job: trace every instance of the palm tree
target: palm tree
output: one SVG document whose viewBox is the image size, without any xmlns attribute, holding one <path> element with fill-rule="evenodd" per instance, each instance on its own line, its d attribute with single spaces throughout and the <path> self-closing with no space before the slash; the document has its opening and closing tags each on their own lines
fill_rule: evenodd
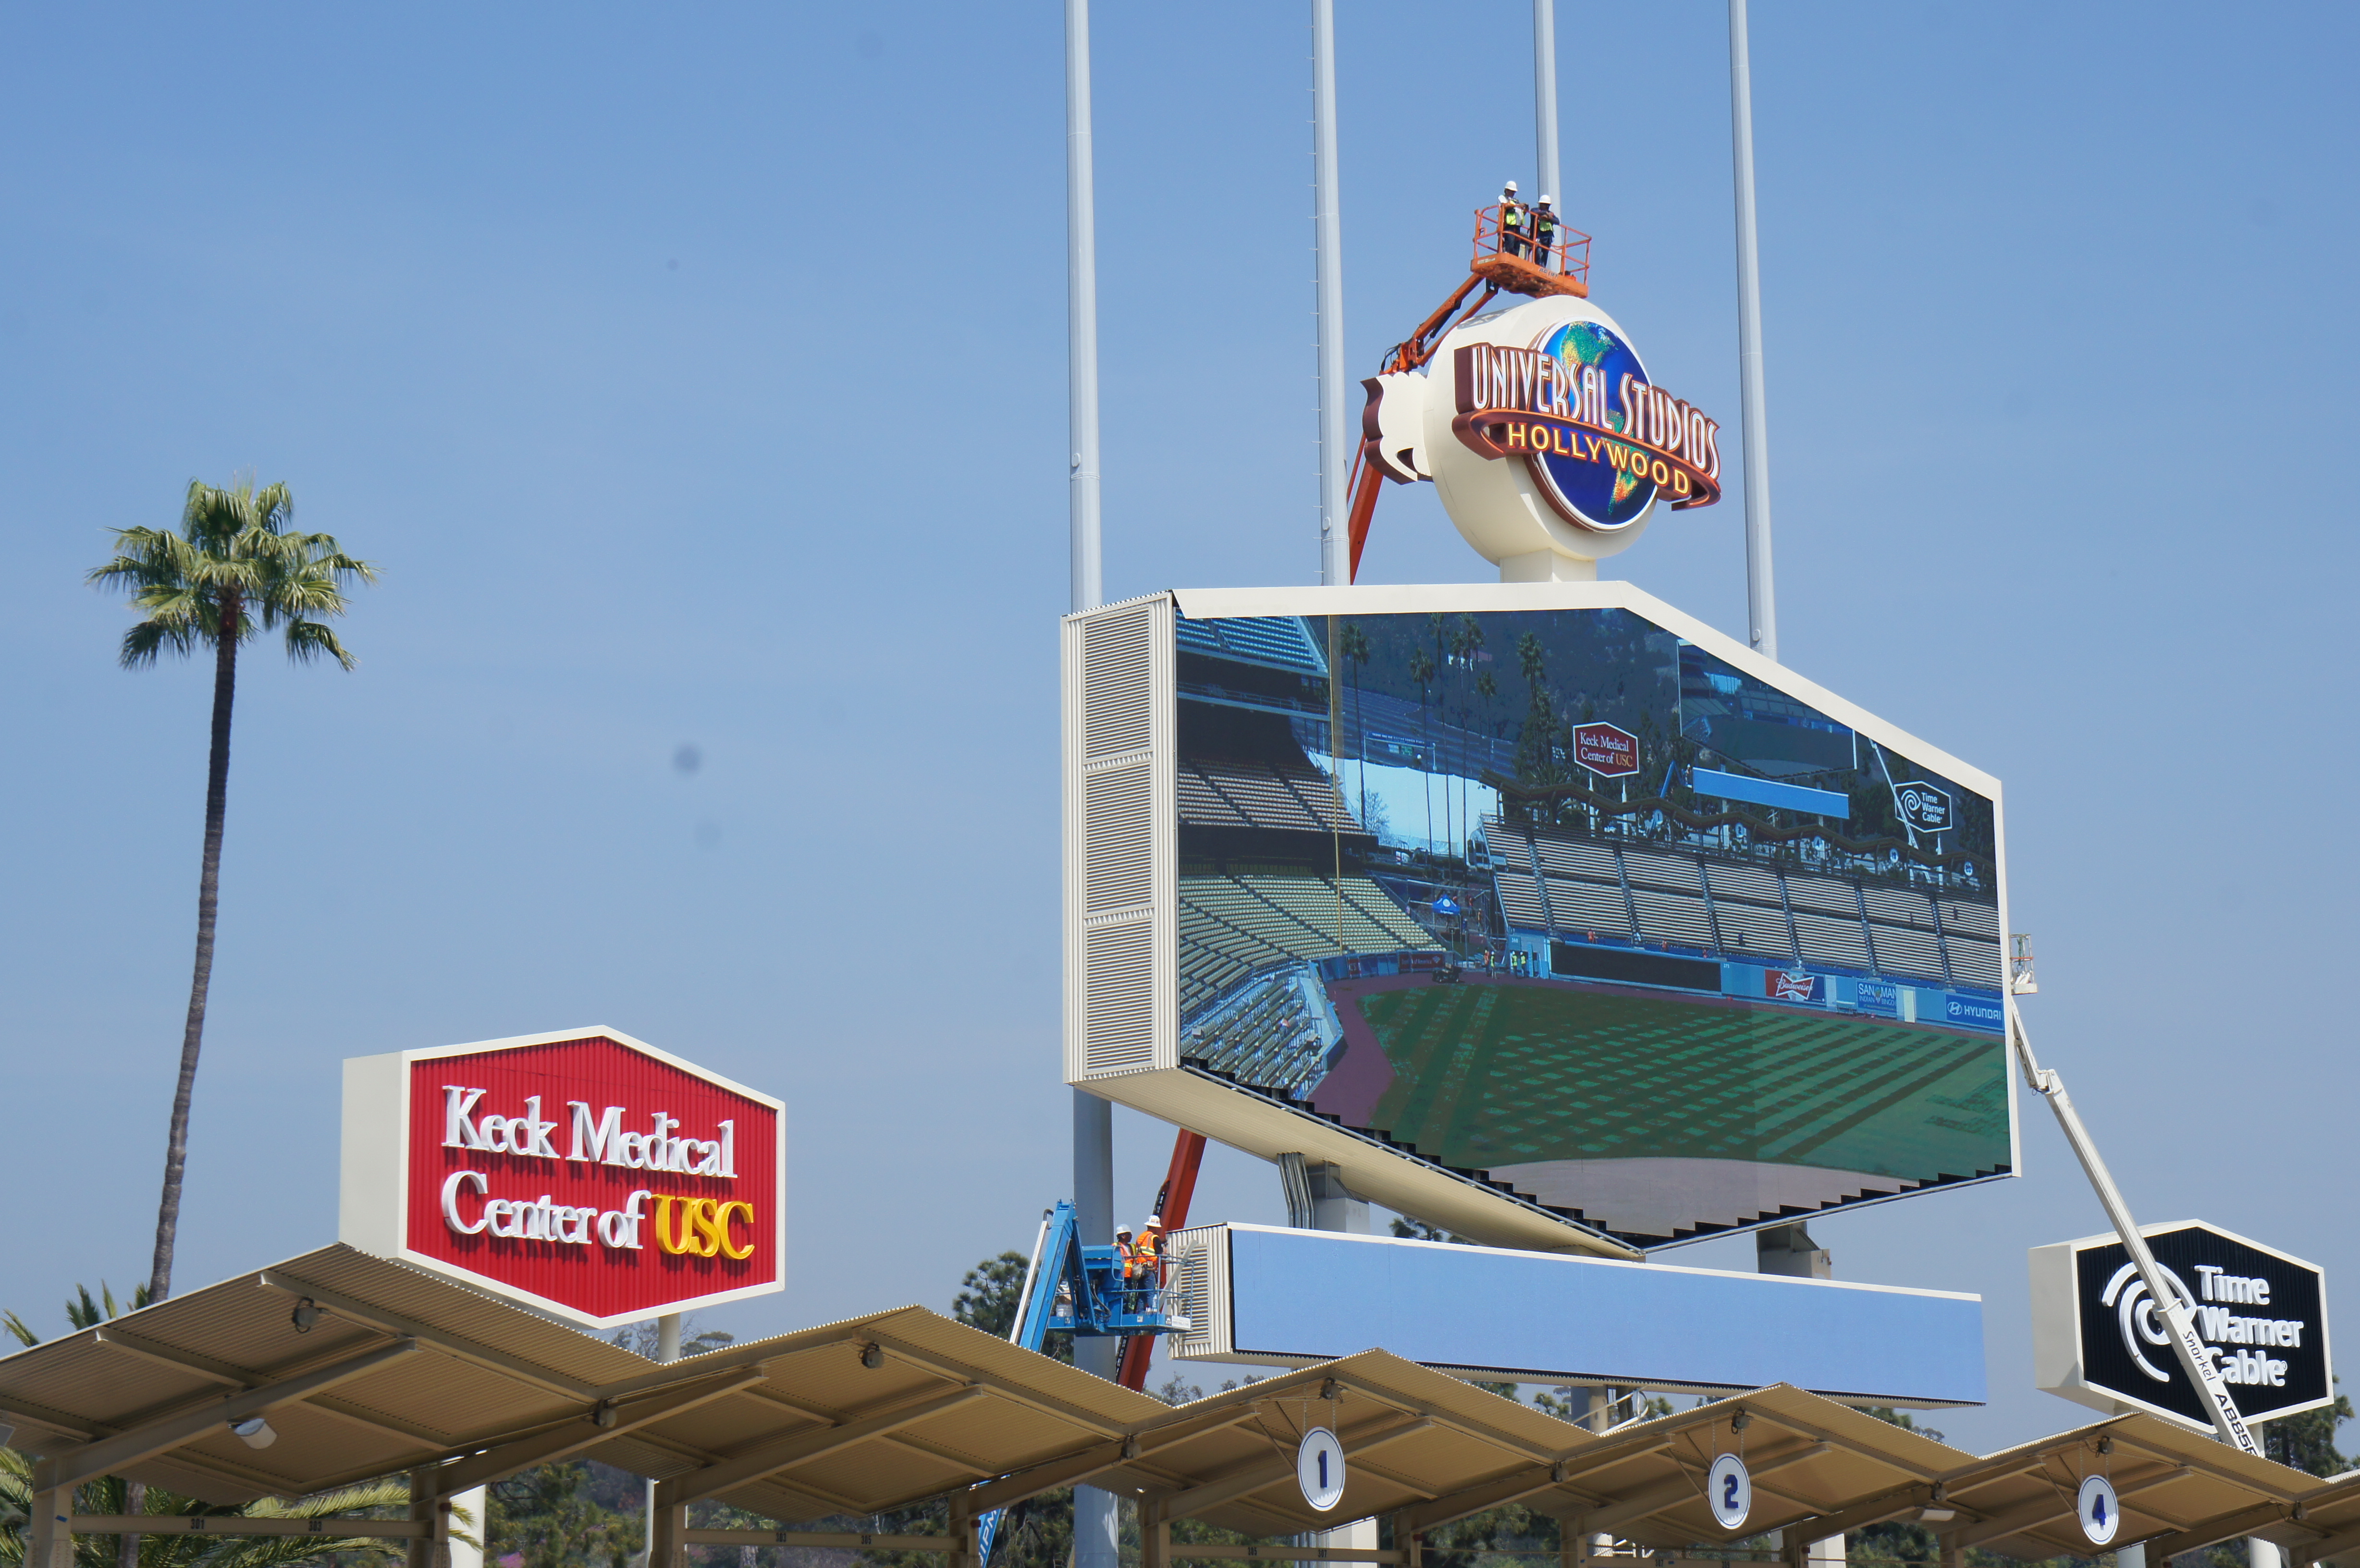
<svg viewBox="0 0 2360 1568">
<path fill-rule="evenodd" d="M 148 1290 L 157 1301 L 169 1295 L 186 1153 L 187 1128 L 214 948 L 218 882 L 238 646 L 264 630 L 283 628 L 287 653 L 300 664 L 325 655 L 349 671 L 356 663 L 322 618 L 345 612 L 344 586 L 376 579 L 372 565 L 346 556 L 331 535 L 291 532 L 292 498 L 283 483 L 257 489 L 249 480 L 225 489 L 191 481 L 179 532 L 144 528 L 115 530 L 117 554 L 87 575 L 92 584 L 122 587 L 144 617 L 125 633 L 118 658 L 126 670 L 150 666 L 165 652 L 186 656 L 202 645 L 213 649 L 215 669 L 195 956 Z"/>
<path fill-rule="evenodd" d="M 1352 675 L 1354 703 L 1354 724 L 1359 753 L 1360 808 L 1359 823 L 1366 831 L 1368 823 L 1366 778 L 1366 737 L 1361 691 L 1358 679 L 1373 652 L 1365 630 L 1357 624 L 1348 620 L 1342 629 L 1340 650 Z"/>
</svg>

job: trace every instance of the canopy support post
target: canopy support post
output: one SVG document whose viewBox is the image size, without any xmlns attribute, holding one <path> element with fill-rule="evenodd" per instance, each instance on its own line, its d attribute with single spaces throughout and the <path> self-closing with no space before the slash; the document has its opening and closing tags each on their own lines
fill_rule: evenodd
<svg viewBox="0 0 2360 1568">
<path fill-rule="evenodd" d="M 25 1561 L 26 1568 L 73 1568 L 75 1553 L 71 1526 L 73 1488 L 68 1486 L 37 1490 L 31 1499 L 31 1535 Z M 38 1469 L 51 1468 L 46 1462 Z"/>
</svg>

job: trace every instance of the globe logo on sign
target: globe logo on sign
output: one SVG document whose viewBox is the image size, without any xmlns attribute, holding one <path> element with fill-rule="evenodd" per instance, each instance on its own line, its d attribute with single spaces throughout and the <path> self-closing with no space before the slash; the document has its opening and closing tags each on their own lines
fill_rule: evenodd
<svg viewBox="0 0 2360 1568">
<path fill-rule="evenodd" d="M 1625 467 L 1553 452 L 1531 455 L 1530 466 L 1554 501 L 1590 528 L 1605 532 L 1623 528 L 1643 517 L 1656 497 L 1658 486 L 1640 464 Z M 1577 380 L 1585 368 L 1594 368 L 1608 388 L 1622 388 L 1625 377 L 1644 387 L 1651 380 L 1636 352 L 1613 328 L 1596 321 L 1579 321 L 1560 325 L 1538 344 L 1540 351 L 1564 364 Z M 1608 416 L 1610 427 L 1630 435 L 1630 416 L 1619 410 Z"/>
</svg>

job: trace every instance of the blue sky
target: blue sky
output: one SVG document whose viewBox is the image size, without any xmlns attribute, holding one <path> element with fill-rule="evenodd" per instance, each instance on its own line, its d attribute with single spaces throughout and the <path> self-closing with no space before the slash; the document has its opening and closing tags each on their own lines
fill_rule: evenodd
<svg viewBox="0 0 2360 1568">
<path fill-rule="evenodd" d="M 0 637 L 16 679 L 0 1003 L 15 1214 L 0 1301 L 50 1325 L 71 1283 L 143 1276 L 192 932 L 208 671 L 114 668 L 125 611 L 80 584 L 114 527 L 171 522 L 186 482 L 249 469 L 294 487 L 300 517 L 384 568 L 344 627 L 364 664 L 351 676 L 251 657 L 241 689 L 213 1015 L 198 1094 L 179 1281 L 185 1289 L 332 1239 L 340 1058 L 604 1021 L 783 1095 L 792 1107 L 791 1291 L 714 1320 L 751 1334 L 913 1300 L 945 1307 L 964 1266 L 1012 1245 L 1066 1185 L 1067 1098 L 1058 1081 L 1054 623 L 1065 598 L 1063 159 L 1059 7 L 1054 6 L 13 7 L 1 14 L 0 453 L 16 591 Z M 2354 12 L 2331 6 L 1765 5 L 1753 37 L 1783 655 L 1790 665 L 2006 781 L 2015 925 L 2037 934 L 2047 987 L 2027 1011 L 2146 1218 L 2205 1217 L 2350 1273 L 2350 902 L 2348 616 Z M 1168 586 L 1302 583 L 1317 572 L 1306 8 L 1112 4 L 1097 19 L 1109 597 Z M 1736 426 L 1725 37 L 1719 5 L 1560 4 L 1566 212 L 1595 237 L 1593 285 L 1665 383 Z M 1368 367 L 1457 281 L 1470 208 L 1532 164 L 1527 7 L 1348 0 L 1338 9 L 1348 363 Z M 2073 1423 L 2077 1410 L 2030 1389 L 2024 1249 L 2103 1224 L 2037 1104 L 2019 1180 L 1821 1222 L 1843 1278 L 1979 1291 L 1987 1301 L 1994 1403 L 1935 1423 L 1982 1449 Z M 1665 519 L 1616 566 L 1652 593 L 1742 635 L 1742 521 L 1736 502 Z M 1388 493 L 1363 575 L 1382 583 L 1484 577 L 1427 493 Z M 1279 1218 L 1274 1174 L 1217 1154 L 1199 1217 Z M 1152 1192 L 1169 1134 L 1123 1116 L 1124 1209 Z M 1743 1240 L 1677 1255 L 1750 1267 Z"/>
</svg>

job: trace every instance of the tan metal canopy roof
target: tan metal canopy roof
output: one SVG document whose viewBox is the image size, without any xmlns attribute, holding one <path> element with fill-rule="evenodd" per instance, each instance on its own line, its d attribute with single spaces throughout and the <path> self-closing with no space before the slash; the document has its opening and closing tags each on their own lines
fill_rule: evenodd
<svg viewBox="0 0 2360 1568">
<path fill-rule="evenodd" d="M 662 1365 L 458 1285 L 334 1246 L 0 1360 L 0 1420 L 16 1424 L 15 1447 L 41 1455 L 35 1486 L 46 1491 L 104 1473 L 158 1483 L 219 1503 L 311 1493 L 377 1475 L 432 1469 L 431 1492 L 442 1497 L 553 1460 L 590 1456 L 655 1478 L 676 1541 L 684 1506 L 712 1497 L 782 1521 L 879 1513 L 948 1494 L 960 1519 L 1079 1480 L 1135 1497 L 1151 1520 L 1197 1519 L 1270 1537 L 1390 1513 L 1404 1541 L 1461 1516 L 1518 1499 L 1580 1535 L 1604 1533 L 1675 1552 L 1727 1541 L 1703 1506 L 1701 1478 L 1716 1454 L 1742 1449 L 1755 1482 L 1748 1534 L 1781 1528 L 1803 1541 L 1896 1518 L 1923 1518 L 1951 1553 L 1978 1544 L 2027 1558 L 2088 1551 L 2074 1522 L 2073 1488 L 2093 1470 L 2110 1474 L 2125 1506 L 2120 1545 L 2146 1540 L 2172 1553 L 2243 1533 L 2267 1534 L 2303 1559 L 2360 1549 L 2360 1476 L 2326 1484 L 2144 1415 L 2119 1417 L 1982 1459 L 1784 1385 L 1618 1429 L 1604 1437 L 1378 1349 L 1173 1407 L 912 1306 Z M 1333 1513 L 1309 1510 L 1293 1479 L 1296 1440 L 1312 1424 L 1334 1429 L 1348 1454 L 1348 1490 Z M 266 1413 L 279 1440 L 255 1451 L 227 1429 L 246 1415 Z M 321 1310 L 306 1333 L 290 1317 L 303 1301 Z"/>
<path fill-rule="evenodd" d="M 2274 1541 L 2286 1552 L 2293 1565 L 2341 1558 L 2350 1561 L 2349 1553 L 2360 1552 L 2360 1470 L 2353 1471 L 2319 1484 L 2278 1521 L 2260 1525 L 2249 1531 Z"/>
<path fill-rule="evenodd" d="M 620 1347 L 402 1266 L 337 1245 L 168 1301 L 0 1360 L 0 1420 L 18 1428 L 12 1445 L 58 1461 L 66 1474 L 114 1474 L 165 1486 L 221 1505 L 313 1492 L 432 1462 L 520 1431 L 576 1418 L 602 1397 L 603 1387 L 639 1376 L 656 1365 Z M 264 1412 L 279 1439 L 257 1451 L 231 1434 L 228 1421 Z M 309 1332 L 298 1332 L 290 1314 L 307 1297 L 324 1312 Z"/>
<path fill-rule="evenodd" d="M 2150 1562 L 2253 1531 L 2259 1526 L 2286 1519 L 2298 1501 L 2322 1486 L 2318 1479 L 2150 1416 L 2136 1414 L 2102 1421 L 1995 1454 L 1943 1476 L 1947 1497 L 1966 1510 L 1955 1524 L 1935 1526 L 1947 1543 L 1985 1548 L 2027 1560 L 2092 1552 L 2077 1522 L 2075 1498 L 2081 1481 L 2093 1473 L 2109 1476 L 2121 1502 L 2121 1522 L 2115 1546 L 2148 1542 Z"/>
</svg>

